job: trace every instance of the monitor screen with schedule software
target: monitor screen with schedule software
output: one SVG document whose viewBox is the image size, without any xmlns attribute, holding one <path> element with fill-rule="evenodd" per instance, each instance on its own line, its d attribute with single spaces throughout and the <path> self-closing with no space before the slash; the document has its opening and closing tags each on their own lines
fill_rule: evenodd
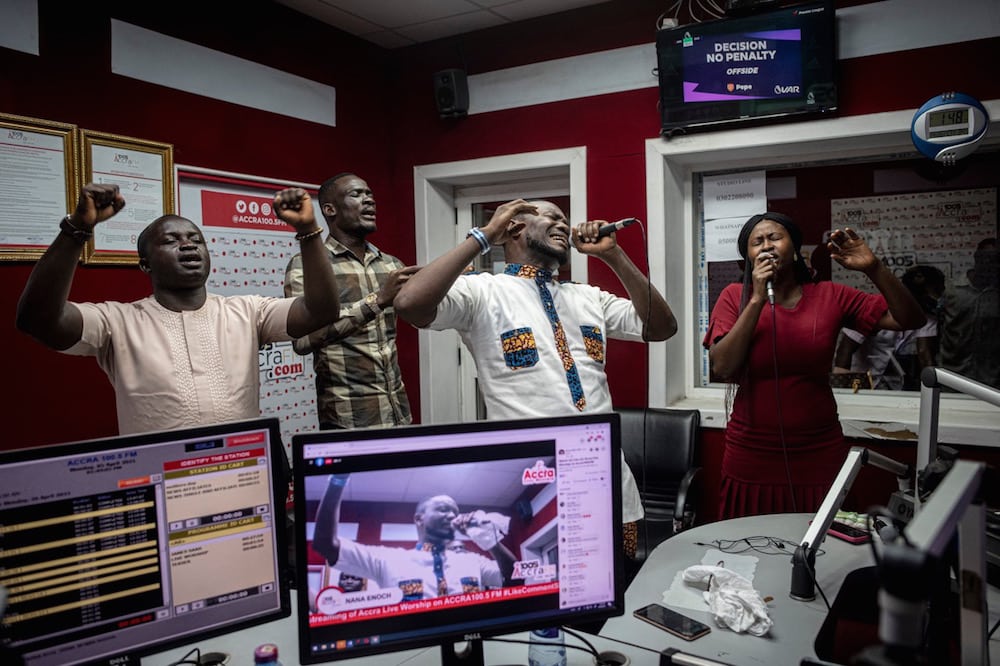
<svg viewBox="0 0 1000 666">
<path fill-rule="evenodd" d="M 291 615 L 287 576 L 286 501 L 288 490 L 288 463 L 276 417 L 2 452 L 0 456 L 0 584 L 8 591 L 8 605 L 3 618 L 4 632 L 28 666 L 59 666 L 120 663 L 124 655 L 139 656 Z"/>
<path fill-rule="evenodd" d="M 480 663 L 482 638 L 532 629 L 599 620 L 622 614 L 624 601 L 619 415 L 611 414 L 309 433 L 293 436 L 293 461 L 299 648 L 301 663 L 317 663 L 440 644 L 443 663 Z M 467 642 L 479 646 L 479 658 L 454 659 L 454 644 Z"/>
</svg>

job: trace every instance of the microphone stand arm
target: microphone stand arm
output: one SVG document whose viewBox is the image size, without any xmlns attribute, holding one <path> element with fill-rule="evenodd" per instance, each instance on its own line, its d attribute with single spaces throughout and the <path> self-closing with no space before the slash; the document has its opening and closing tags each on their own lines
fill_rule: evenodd
<svg viewBox="0 0 1000 666">
<path fill-rule="evenodd" d="M 940 398 L 941 388 L 945 387 L 974 397 L 990 404 L 1000 407 L 1000 393 L 997 389 L 940 367 L 926 367 L 921 373 L 920 399 L 916 472 L 923 472 L 937 457 Z M 924 492 L 918 477 L 914 499 L 918 509 Z"/>
<path fill-rule="evenodd" d="M 908 491 L 912 472 L 910 466 L 899 462 L 863 447 L 852 447 L 849 452 L 845 461 L 792 558 L 792 574 L 790 595 L 794 600 L 809 601 L 815 599 L 815 556 L 823 539 L 834 519 L 863 464 L 870 464 L 893 473 L 897 476 L 900 490 Z"/>
<path fill-rule="evenodd" d="M 864 649 L 852 662 L 859 664 L 913 664 L 925 650 L 925 637 L 929 632 L 940 631 L 940 625 L 927 615 L 935 579 L 936 564 L 946 557 L 948 547 L 958 532 L 960 607 L 959 630 L 960 664 L 968 666 L 988 663 L 985 557 L 985 511 L 981 493 L 985 464 L 958 460 L 921 510 L 903 531 L 903 538 L 884 545 L 879 571 L 881 582 L 879 594 L 879 635 L 882 645 Z"/>
</svg>

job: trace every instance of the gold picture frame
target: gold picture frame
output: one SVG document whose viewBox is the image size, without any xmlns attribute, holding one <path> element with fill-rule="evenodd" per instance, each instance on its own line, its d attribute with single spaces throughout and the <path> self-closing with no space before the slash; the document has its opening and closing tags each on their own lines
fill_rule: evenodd
<svg viewBox="0 0 1000 666">
<path fill-rule="evenodd" d="M 165 214 L 176 213 L 173 148 L 171 144 L 82 129 L 80 135 L 83 183 L 111 183 L 119 185 L 126 202 L 124 208 L 113 217 L 94 227 L 94 235 L 84 247 L 84 264 L 133 265 L 138 264 L 136 241 L 138 234 L 153 220 Z"/>
<path fill-rule="evenodd" d="M 75 205 L 78 196 L 80 156 L 77 129 L 75 125 L 16 115 L 0 113 L 0 182 L 0 199 L 4 203 L 0 208 L 0 261 L 34 261 L 42 255 L 58 232 L 58 223 Z"/>
</svg>

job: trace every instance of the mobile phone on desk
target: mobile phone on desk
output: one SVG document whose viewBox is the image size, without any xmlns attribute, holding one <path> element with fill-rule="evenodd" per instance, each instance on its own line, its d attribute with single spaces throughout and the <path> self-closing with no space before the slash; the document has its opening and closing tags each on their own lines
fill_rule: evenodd
<svg viewBox="0 0 1000 666">
<path fill-rule="evenodd" d="M 691 641 L 705 635 L 712 630 L 709 626 L 699 621 L 682 614 L 657 603 L 652 603 L 633 612 L 634 616 L 685 640 Z"/>
<path fill-rule="evenodd" d="M 865 543 L 871 540 L 871 536 L 866 530 L 834 520 L 831 524 L 828 530 L 828 534 L 853 544 L 858 544 Z"/>
</svg>

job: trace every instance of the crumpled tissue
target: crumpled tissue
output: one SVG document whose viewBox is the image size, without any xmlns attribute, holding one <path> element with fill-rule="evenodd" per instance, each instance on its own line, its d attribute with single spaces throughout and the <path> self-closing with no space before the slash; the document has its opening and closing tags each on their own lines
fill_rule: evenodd
<svg viewBox="0 0 1000 666">
<path fill-rule="evenodd" d="M 489 550 L 498 544 L 507 534 L 509 530 L 510 517 L 496 512 L 486 512 L 482 510 L 477 510 L 472 513 L 472 518 L 465 528 L 465 532 L 473 541 L 478 546 L 484 550 Z"/>
<path fill-rule="evenodd" d="M 728 569 L 719 566 L 693 565 L 683 571 L 684 582 L 706 585 L 707 589 L 703 594 L 717 623 L 736 632 L 746 632 L 756 636 L 763 636 L 769 631 L 773 623 L 770 618 L 764 601 L 748 579 Z"/>
</svg>

